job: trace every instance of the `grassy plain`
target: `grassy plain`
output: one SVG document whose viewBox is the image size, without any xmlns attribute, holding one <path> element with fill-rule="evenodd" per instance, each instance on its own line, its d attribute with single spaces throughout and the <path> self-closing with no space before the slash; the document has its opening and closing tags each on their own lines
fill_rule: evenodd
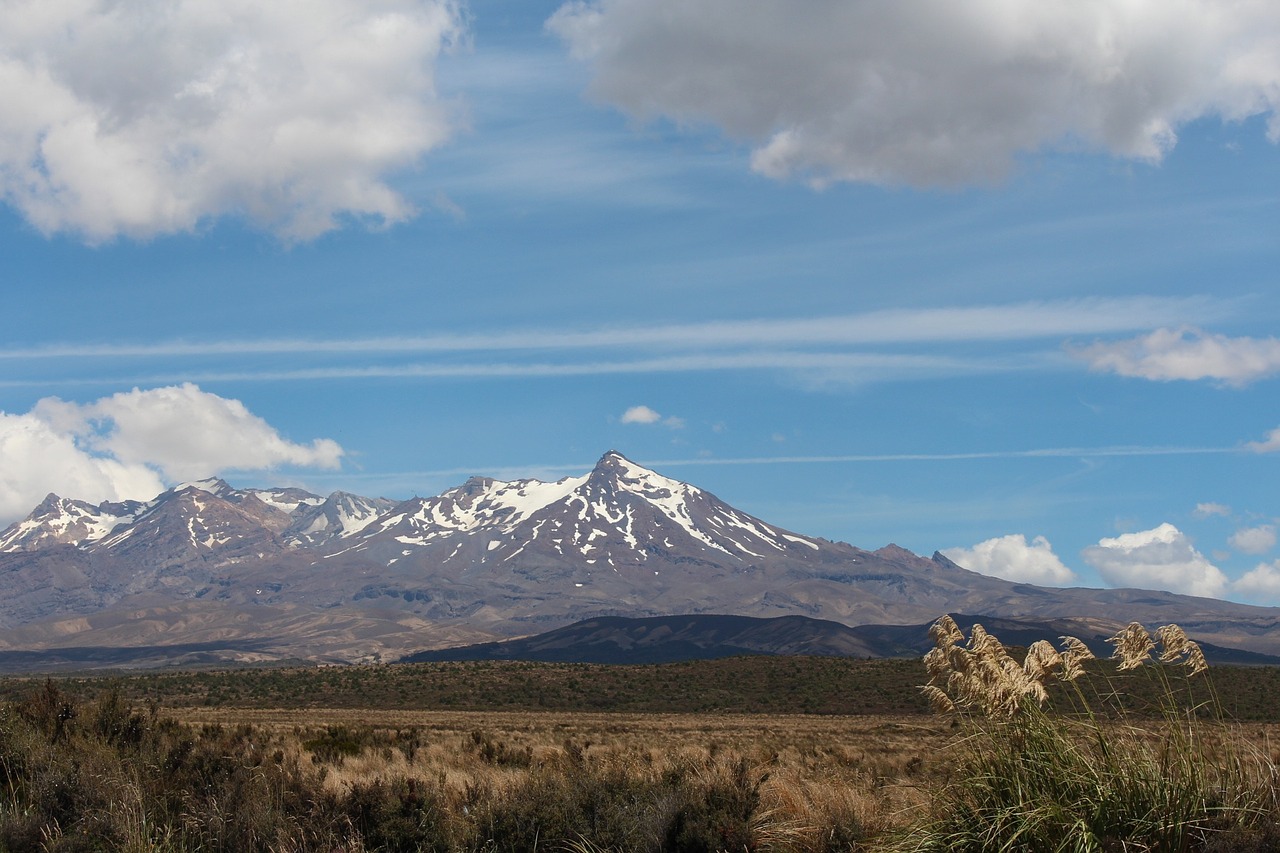
<svg viewBox="0 0 1280 853">
<path fill-rule="evenodd" d="M 956 791 L 973 791 L 974 744 L 1013 743 L 1029 730 L 929 714 L 918 688 L 929 678 L 921 662 L 759 657 L 649 666 L 609 666 L 496 662 L 149 673 L 0 680 L 0 850 L 525 851 L 862 851 L 924 849 L 911 835 Z M 1100 661 L 1077 698 L 1117 714 L 1106 735 L 1114 746 L 1166 743 L 1161 701 L 1171 691 L 1188 698 L 1186 723 L 1209 706 L 1252 722 L 1223 724 L 1215 717 L 1196 730 L 1205 755 L 1217 754 L 1212 737 L 1246 748 L 1260 770 L 1280 765 L 1280 671 L 1219 667 L 1189 683 L 1179 668 L 1149 665 L 1125 674 Z M 1264 802 L 1250 824 L 1178 849 L 1280 849 L 1280 825 Z M 1071 707 L 1058 693 L 1049 706 Z M 1053 748 L 1074 753 L 1065 739 Z M 1207 844 L 1214 837 L 1237 848 Z"/>
</svg>

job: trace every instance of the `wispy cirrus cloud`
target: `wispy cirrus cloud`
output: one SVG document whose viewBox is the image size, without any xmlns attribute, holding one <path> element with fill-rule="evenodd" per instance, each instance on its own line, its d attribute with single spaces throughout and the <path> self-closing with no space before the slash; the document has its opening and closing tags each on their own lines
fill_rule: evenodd
<svg viewBox="0 0 1280 853">
<path fill-rule="evenodd" d="M 1236 454 L 1243 452 L 1237 447 L 1155 446 L 1109 446 L 1083 447 L 1075 446 L 945 453 L 938 452 L 823 455 L 790 455 L 739 457 L 700 456 L 696 457 L 658 459 L 636 458 L 637 463 L 654 468 L 718 466 L 757 466 L 807 464 L 822 465 L 890 462 L 934 462 L 1009 459 L 1146 457 Z M 581 472 L 595 464 L 595 459 L 568 463 L 545 463 L 516 467 L 496 467 L 488 473 L 500 477 L 536 476 L 530 472 L 561 473 Z M 476 474 L 476 468 L 447 468 L 417 471 L 397 471 L 395 475 L 403 477 L 434 477 Z M 345 472 L 340 477 L 346 480 L 378 479 L 388 475 Z"/>
<path fill-rule="evenodd" d="M 1248 449 L 1258 453 L 1267 453 L 1280 452 L 1280 426 L 1269 432 L 1266 438 L 1262 440 L 1246 443 Z"/>
<path fill-rule="evenodd" d="M 702 371 L 770 371 L 811 388 L 860 386 L 868 383 L 1069 368 L 1070 360 L 1061 353 L 1060 338 L 1074 334 L 1103 334 L 1190 315 L 1228 315 L 1236 309 L 1229 302 L 1200 297 L 1122 297 L 876 311 L 816 318 L 757 319 L 568 329 L 505 329 L 486 332 L 375 337 L 226 339 L 211 341 L 110 342 L 0 348 L 0 360 L 24 368 L 9 370 L 0 387 L 239 382 L 305 382 L 309 380 L 542 378 L 691 373 Z M 294 356 L 291 365 L 258 356 Z M 113 362 L 130 365 L 128 373 L 111 369 Z"/>
<path fill-rule="evenodd" d="M 0 348 L 0 359 L 119 358 L 163 358 L 221 355 L 406 353 L 425 352 L 458 353 L 482 351 L 650 348 L 715 350 L 742 347 L 843 345 L 848 346 L 1055 339 L 1073 335 L 1125 332 L 1184 320 L 1189 317 L 1225 317 L 1237 310 L 1230 302 L 1202 297 L 1140 297 L 1090 298 L 991 305 L 886 310 L 824 317 L 717 321 L 640 326 L 604 326 L 593 329 L 513 329 L 483 333 L 311 339 L 176 340 L 147 343 L 52 344 L 43 346 Z"/>
<path fill-rule="evenodd" d="M 1024 356 L 1016 358 L 960 358 L 943 356 L 872 353 L 826 353 L 759 351 L 743 353 L 698 353 L 668 357 L 549 362 L 453 362 L 359 365 L 287 369 L 254 368 L 173 371 L 154 373 L 0 380 L 0 387 L 71 385 L 167 384 L 177 382 L 258 382 L 387 379 L 482 379 L 543 378 L 732 371 L 770 371 L 794 375 L 812 384 L 857 383 L 932 377 L 1033 370 L 1035 361 Z"/>
<path fill-rule="evenodd" d="M 1058 345 L 1063 336 L 1114 333 L 1190 316 L 1227 316 L 1238 310 L 1231 302 L 1198 297 L 1116 297 L 880 311 L 820 317 L 752 319 L 587 328 L 521 328 L 406 336 L 72 343 L 0 348 L 0 360 L 15 365 L 0 386 L 95 384 L 169 384 L 179 382 L 350 380 L 386 378 L 524 378 L 732 371 L 772 371 L 810 387 L 837 387 L 926 378 L 1069 369 L 1071 363 Z M 129 364 L 127 374 L 111 367 Z"/>
</svg>

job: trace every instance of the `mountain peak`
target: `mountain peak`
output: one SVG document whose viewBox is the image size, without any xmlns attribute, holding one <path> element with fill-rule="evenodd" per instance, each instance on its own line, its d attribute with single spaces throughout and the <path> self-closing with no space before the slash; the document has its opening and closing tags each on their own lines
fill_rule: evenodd
<svg viewBox="0 0 1280 853">
<path fill-rule="evenodd" d="M 615 450 L 610 450 L 603 454 L 594 467 L 592 472 L 605 472 L 618 471 L 630 467 L 638 467 L 621 453 Z"/>
<path fill-rule="evenodd" d="M 33 510 L 32 515 L 43 512 L 48 512 L 62 504 L 62 498 L 53 492 L 49 492 L 40 504 Z"/>
<path fill-rule="evenodd" d="M 493 487 L 497 481 L 490 477 L 482 476 L 470 476 L 464 483 L 455 490 L 458 494 L 473 497 L 486 494 Z"/>
<path fill-rule="evenodd" d="M 602 456 L 593 469 L 589 476 L 590 480 L 597 481 L 603 478 L 611 480 L 622 480 L 636 482 L 660 480 L 665 484 L 674 484 L 679 482 L 663 477 L 654 471 L 632 461 L 616 450 L 610 450 Z"/>
<path fill-rule="evenodd" d="M 230 492 L 234 491 L 230 485 L 220 478 L 212 477 L 199 480 L 186 482 L 176 485 L 168 491 L 174 494 L 190 489 L 196 489 L 220 497 Z"/>
</svg>

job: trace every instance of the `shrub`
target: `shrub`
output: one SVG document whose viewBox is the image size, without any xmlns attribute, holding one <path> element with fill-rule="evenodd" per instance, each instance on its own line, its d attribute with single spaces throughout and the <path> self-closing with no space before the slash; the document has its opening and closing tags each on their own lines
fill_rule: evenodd
<svg viewBox="0 0 1280 853">
<path fill-rule="evenodd" d="M 416 853 L 420 851 L 449 851 L 462 848 L 466 841 L 464 828 L 452 826 L 444 796 L 439 788 L 414 779 L 399 778 L 391 781 L 380 780 L 352 785 L 339 806 L 367 849 L 397 853 Z"/>
</svg>

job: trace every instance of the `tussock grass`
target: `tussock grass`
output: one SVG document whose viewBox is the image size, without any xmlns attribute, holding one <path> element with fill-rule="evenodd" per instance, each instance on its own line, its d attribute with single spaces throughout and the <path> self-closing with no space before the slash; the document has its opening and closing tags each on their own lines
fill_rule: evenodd
<svg viewBox="0 0 1280 853">
<path fill-rule="evenodd" d="M 223 717 L 181 720 L 152 708 L 141 710 L 113 695 L 78 702 L 49 681 L 21 702 L 0 708 L 0 851 L 266 851 L 555 851 L 575 848 L 615 851 L 766 851 L 823 853 L 864 849 L 893 824 L 893 814 L 924 801 L 916 790 L 889 782 L 913 774 L 925 761 L 924 741 L 943 742 L 947 729 L 873 718 L 529 714 L 290 713 L 271 715 L 205 711 Z"/>
<path fill-rule="evenodd" d="M 1153 636 L 1135 622 L 1113 637 L 1115 667 L 1120 672 L 1142 670 L 1154 683 L 1159 717 L 1132 718 L 1116 689 L 1080 690 L 1087 650 L 1075 638 L 1064 638 L 1060 651 L 1047 644 L 1032 645 L 1020 665 L 998 641 L 976 625 L 967 641 L 948 617 L 934 626 L 935 647 L 925 659 L 932 680 L 924 689 L 938 711 L 961 715 L 969 729 L 956 747 L 957 759 L 948 778 L 937 780 L 932 815 L 907 831 L 897 849 L 917 851 L 1171 851 L 1280 849 L 1276 796 L 1277 768 L 1271 758 L 1223 720 L 1211 685 L 1194 680 L 1207 669 L 1200 649 L 1176 626 L 1164 626 Z M 1066 685 L 1065 708 L 1053 713 L 1047 705 L 1049 681 Z M 1190 677 L 1177 681 L 1169 675 L 1172 666 L 1183 666 Z"/>
</svg>

